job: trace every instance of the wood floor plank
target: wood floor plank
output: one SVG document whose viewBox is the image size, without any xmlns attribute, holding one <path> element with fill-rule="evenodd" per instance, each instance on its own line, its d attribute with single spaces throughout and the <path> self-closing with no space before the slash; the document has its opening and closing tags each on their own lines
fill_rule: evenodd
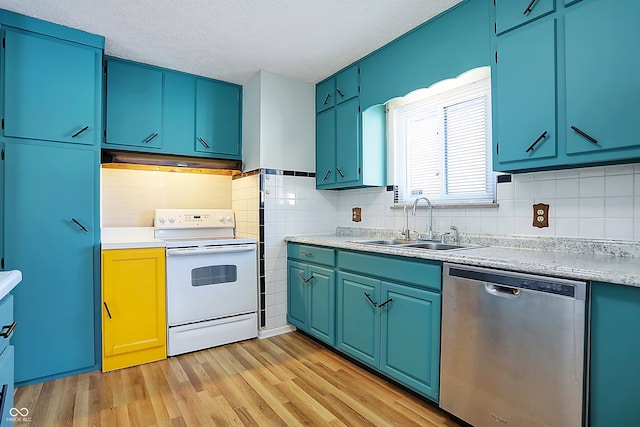
<svg viewBox="0 0 640 427">
<path fill-rule="evenodd" d="M 16 423 L 16 427 L 116 427 L 281 426 L 397 426 L 458 427 L 446 414 L 416 395 L 336 354 L 319 343 L 300 333 L 290 333 L 262 340 L 251 340 L 169 358 L 165 360 L 107 373 L 93 372 L 18 388 L 15 395 L 15 407 L 28 407 L 31 418 L 30 423 Z"/>
</svg>

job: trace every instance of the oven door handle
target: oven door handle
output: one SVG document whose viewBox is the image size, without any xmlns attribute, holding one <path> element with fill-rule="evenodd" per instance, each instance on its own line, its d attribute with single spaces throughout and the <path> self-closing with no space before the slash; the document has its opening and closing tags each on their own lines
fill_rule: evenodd
<svg viewBox="0 0 640 427">
<path fill-rule="evenodd" d="M 206 254 L 218 254 L 233 253 L 255 251 L 256 247 L 255 245 L 223 245 L 219 246 L 210 246 L 198 248 L 188 248 L 166 249 L 166 256 L 186 256 Z"/>
</svg>

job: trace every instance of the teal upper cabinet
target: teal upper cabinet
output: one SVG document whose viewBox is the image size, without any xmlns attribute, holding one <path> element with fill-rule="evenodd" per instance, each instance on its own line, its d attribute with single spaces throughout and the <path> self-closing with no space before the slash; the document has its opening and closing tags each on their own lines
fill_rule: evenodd
<svg viewBox="0 0 640 427">
<path fill-rule="evenodd" d="M 318 113 L 327 109 L 335 106 L 335 78 L 330 78 L 318 84 L 316 88 L 316 110 Z"/>
<path fill-rule="evenodd" d="M 566 123 L 568 155 L 587 153 L 592 157 L 599 160 L 624 156 L 625 150 L 633 150 L 637 156 L 640 145 L 640 137 L 636 129 L 638 115 L 636 106 L 640 95 L 640 84 L 637 79 L 640 74 L 640 3 L 636 0 L 618 0 L 613 2 L 604 0 L 586 0 L 567 9 L 565 20 L 567 118 Z"/>
<path fill-rule="evenodd" d="M 109 59 L 107 63 L 107 104 L 105 145 L 120 145 L 161 149 L 163 140 L 162 123 L 163 73 L 156 69 L 132 63 Z"/>
<path fill-rule="evenodd" d="M 241 87 L 239 86 L 206 79 L 196 79 L 196 113 L 195 150 L 199 152 L 215 154 L 221 157 L 239 157 L 241 153 L 240 143 L 241 139 Z"/>
<path fill-rule="evenodd" d="M 17 138 L 64 142 L 93 145 L 100 141 L 101 127 L 101 72 L 102 50 L 91 46 L 64 40 L 58 38 L 5 26 L 2 33 L 3 41 L 3 71 L 4 77 L 2 84 L 4 94 L 3 111 L 3 136 L 9 138 Z"/>
<path fill-rule="evenodd" d="M 541 16 L 545 15 L 554 11 L 555 3 L 556 0 L 496 0 L 496 26 L 495 31 L 499 34 L 518 26 L 531 21 Z"/>
<path fill-rule="evenodd" d="M 636 100 L 640 97 L 640 85 L 637 78 L 640 73 L 640 28 L 637 24 L 637 18 L 640 14 L 640 3 L 633 0 L 584 0 L 557 2 L 556 8 L 533 22 L 495 36 L 495 61 L 492 65 L 493 80 L 494 170 L 512 172 L 569 168 L 587 165 L 635 162 L 640 158 L 640 138 L 634 129 Z M 497 2 L 495 12 L 498 28 L 501 8 L 512 2 Z M 544 5 L 540 0 L 533 3 L 538 7 Z"/>
<path fill-rule="evenodd" d="M 589 402 L 590 407 L 588 424 L 592 427 L 634 427 L 640 425 L 640 407 L 637 403 L 637 388 L 640 381 L 640 371 L 637 367 L 637 355 L 640 349 L 640 289 L 630 286 L 625 286 L 602 283 L 591 283 L 591 320 L 590 333 L 591 337 L 589 398 L 584 400 Z"/>
<path fill-rule="evenodd" d="M 105 148 L 113 148 L 189 156 L 241 159 L 241 134 L 242 86 L 179 72 L 113 58 L 107 58 L 106 114 L 107 120 Z"/>
<path fill-rule="evenodd" d="M 358 96 L 358 82 L 359 70 L 357 66 L 353 66 L 317 85 L 316 92 L 318 112 L 316 118 L 316 185 L 318 189 L 336 189 L 386 185 L 386 118 L 383 106 L 376 106 L 362 113 Z M 324 94 L 327 87 L 333 88 L 330 98 L 335 105 L 327 109 L 320 97 L 327 98 L 329 94 Z"/>
<path fill-rule="evenodd" d="M 496 159 L 501 165 L 516 162 L 529 166 L 534 165 L 541 159 L 554 158 L 557 154 L 556 119 L 556 87 L 555 24 L 553 20 L 534 23 L 523 29 L 506 34 L 498 39 L 497 62 L 493 69 L 496 79 L 494 91 L 494 135 Z"/>
</svg>

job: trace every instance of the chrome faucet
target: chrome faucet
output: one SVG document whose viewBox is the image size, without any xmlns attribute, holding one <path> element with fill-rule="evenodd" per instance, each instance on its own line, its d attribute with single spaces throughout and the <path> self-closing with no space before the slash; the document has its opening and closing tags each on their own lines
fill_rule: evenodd
<svg viewBox="0 0 640 427">
<path fill-rule="evenodd" d="M 454 226 L 456 225 L 452 225 L 451 224 L 450 229 L 453 230 L 454 236 L 454 244 L 459 244 L 459 232 L 458 227 Z"/>
<path fill-rule="evenodd" d="M 429 199 L 423 196 L 422 197 L 416 198 L 414 202 L 413 203 L 412 215 L 416 216 L 416 211 L 417 205 L 420 200 L 424 200 L 427 202 L 429 210 L 428 225 L 428 239 L 431 240 L 433 239 L 433 227 L 432 222 L 433 218 L 432 214 L 433 206 Z M 418 236 L 419 241 L 420 240 L 420 236 Z"/>
<path fill-rule="evenodd" d="M 405 226 L 401 233 L 408 242 L 410 239 L 410 233 L 408 215 L 408 205 L 404 205 L 404 208 L 403 208 L 405 216 Z"/>
</svg>

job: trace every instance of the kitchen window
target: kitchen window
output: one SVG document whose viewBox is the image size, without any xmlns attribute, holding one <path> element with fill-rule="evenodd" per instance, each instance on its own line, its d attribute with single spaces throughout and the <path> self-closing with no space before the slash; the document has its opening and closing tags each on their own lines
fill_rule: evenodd
<svg viewBox="0 0 640 427">
<path fill-rule="evenodd" d="M 443 204 L 495 203 L 495 179 L 491 162 L 491 108 L 489 67 L 483 67 L 465 73 L 457 78 L 440 82 L 426 89 L 421 89 L 402 98 L 389 101 L 387 116 L 392 170 L 389 175 L 394 177 L 394 183 L 398 188 L 398 203 L 407 203 L 423 195 L 434 203 Z"/>
</svg>

